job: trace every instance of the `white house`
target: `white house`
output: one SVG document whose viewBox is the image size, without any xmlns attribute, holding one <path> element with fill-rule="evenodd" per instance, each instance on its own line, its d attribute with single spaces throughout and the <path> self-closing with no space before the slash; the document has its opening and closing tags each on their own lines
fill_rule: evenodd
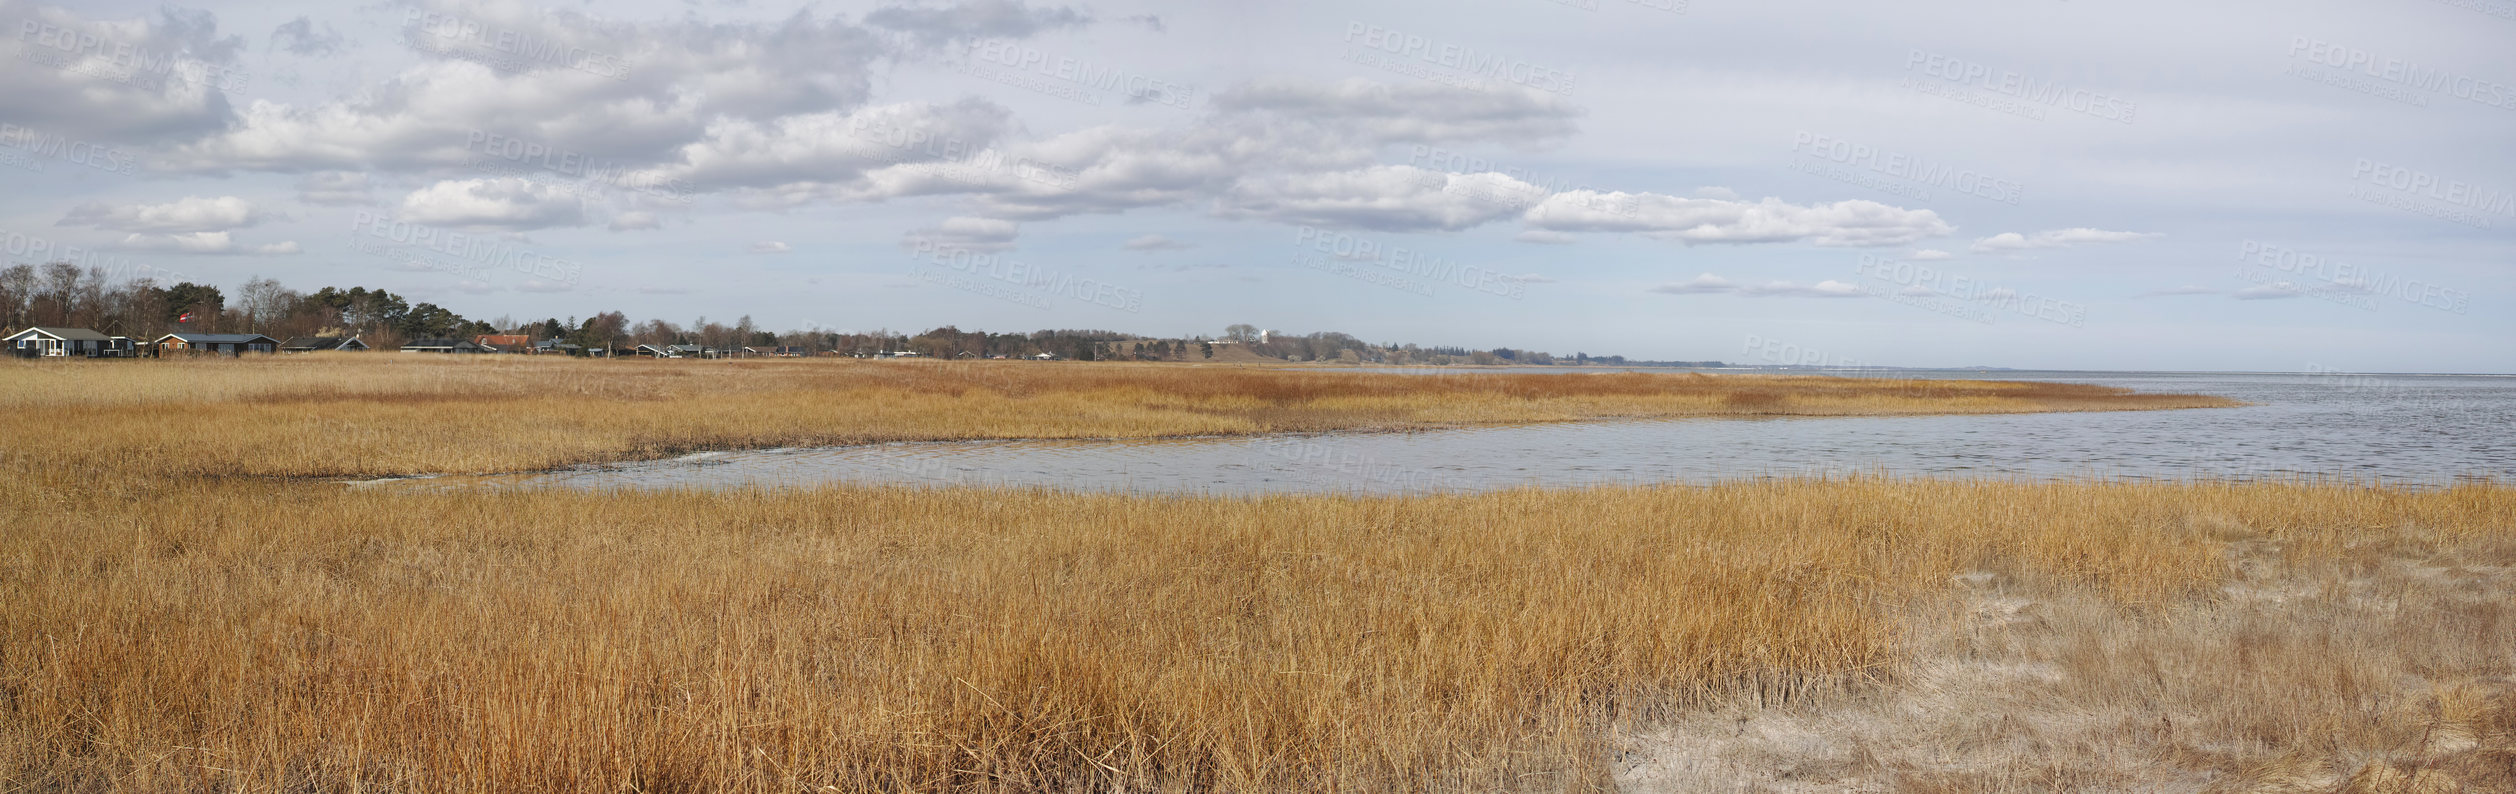
<svg viewBox="0 0 2516 794">
<path fill-rule="evenodd" d="M 30 327 L 0 341 L 11 354 L 26 357 L 124 357 L 136 355 L 136 347 L 132 340 L 122 337 L 112 337 L 88 329 L 59 327 Z"/>
</svg>

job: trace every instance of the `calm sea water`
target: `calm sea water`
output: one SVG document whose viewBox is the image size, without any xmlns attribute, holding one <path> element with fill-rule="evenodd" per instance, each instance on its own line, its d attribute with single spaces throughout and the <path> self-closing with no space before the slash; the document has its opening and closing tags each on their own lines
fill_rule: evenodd
<svg viewBox="0 0 2516 794">
<path fill-rule="evenodd" d="M 835 483 L 1037 486 L 1148 492 L 1411 492 L 1655 482 L 1705 483 L 1748 478 L 1884 473 L 1907 476 L 2155 479 L 2327 477 L 2411 485 L 2447 484 L 2462 479 L 2516 480 L 2516 376 L 2029 372 L 1893 374 L 1897 377 L 1967 377 L 2095 383 L 2147 391 L 2222 395 L 2255 404 L 2231 409 L 1930 417 L 1652 420 L 1416 432 L 1144 441 L 1011 441 L 928 443 L 711 453 L 673 460 L 527 474 L 398 481 L 400 487 L 708 488 Z"/>
</svg>

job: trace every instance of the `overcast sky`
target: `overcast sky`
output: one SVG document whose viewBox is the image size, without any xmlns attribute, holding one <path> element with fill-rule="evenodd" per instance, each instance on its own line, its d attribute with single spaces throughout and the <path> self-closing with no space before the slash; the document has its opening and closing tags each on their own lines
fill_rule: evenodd
<svg viewBox="0 0 2516 794">
<path fill-rule="evenodd" d="M 1712 0 L 1168 3 L 732 3 L 264 2 L 188 6 L 0 0 L 0 231 L 10 263 L 68 259 L 117 273 L 236 286 L 259 274 L 295 287 L 378 286 L 482 319 L 628 315 L 840 330 L 1103 328 L 1155 335 L 1218 334 L 1232 322 L 1290 331 L 1344 330 L 1369 340 L 1735 362 L 2080 368 L 2516 372 L 2516 0 L 2300 2 L 2095 2 L 1781 3 Z"/>
</svg>

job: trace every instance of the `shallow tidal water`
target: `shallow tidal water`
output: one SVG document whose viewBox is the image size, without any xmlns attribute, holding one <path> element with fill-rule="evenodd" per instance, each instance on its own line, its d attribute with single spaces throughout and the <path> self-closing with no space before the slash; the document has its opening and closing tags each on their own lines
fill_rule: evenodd
<svg viewBox="0 0 2516 794">
<path fill-rule="evenodd" d="M 713 488 L 863 483 L 1053 487 L 1134 492 L 1200 493 L 1477 491 L 1516 487 L 1673 482 L 1699 484 L 1743 479 L 1876 473 L 1936 477 L 2178 479 L 2279 479 L 2321 477 L 2404 485 L 2439 485 L 2467 479 L 2516 480 L 2516 376 L 1935 371 L 1875 373 L 1883 377 L 1942 377 L 2094 383 L 2152 392 L 2215 394 L 2254 403 L 2237 409 L 1914 417 L 1632 420 L 1412 432 L 1165 440 L 1062 440 L 905 443 L 855 447 L 706 453 L 670 460 L 507 475 L 422 478 L 375 483 L 387 487 Z"/>
</svg>

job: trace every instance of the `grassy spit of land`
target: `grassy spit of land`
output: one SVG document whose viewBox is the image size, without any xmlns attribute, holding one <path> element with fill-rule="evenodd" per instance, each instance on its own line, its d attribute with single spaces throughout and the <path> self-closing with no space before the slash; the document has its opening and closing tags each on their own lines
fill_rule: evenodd
<svg viewBox="0 0 2516 794">
<path fill-rule="evenodd" d="M 1648 389 L 1418 377 L 1356 393 L 1330 373 L 1196 374 L 1094 367 L 987 387 L 979 371 L 713 367 L 545 369 L 535 365 L 276 361 L 169 366 L 6 382 L 0 556 L 0 780 L 28 790 L 805 791 L 1758 790 L 2504 790 L 2516 776 L 2516 489 L 2487 484 L 2421 491 L 2336 485 L 1929 482 L 1867 479 L 1375 498 L 1318 496 L 1219 498 L 855 487 L 714 492 L 386 493 L 221 471 L 290 476 L 526 465 L 581 456 L 770 442 L 775 433 L 867 434 L 1028 426 L 972 413 L 1009 411 L 1079 436 L 1225 419 L 1287 429 L 1482 420 L 1515 411 L 1684 404 Z M 549 390 L 607 417 L 658 407 L 791 405 L 809 417 L 692 414 L 698 429 L 658 438 L 643 417 L 584 442 L 536 428 L 562 419 Z M 320 445 L 250 421 L 345 415 L 352 440 L 392 464 L 350 465 Z M 1804 407 L 1849 384 L 1762 381 L 1736 409 Z M 423 430 L 403 447 L 376 438 L 395 416 Z M 501 425 L 473 417 L 504 399 L 521 407 Z"/>
<path fill-rule="evenodd" d="M 114 472 L 217 476 L 364 476 L 533 470 L 586 462 L 649 458 L 705 449 L 829 446 L 911 440 L 1191 436 L 1414 428 L 1629 417 L 1945 414 L 2215 407 L 2234 403 L 2207 396 L 2142 394 L 2096 386 L 2044 383 L 1641 373 L 1408 375 L 1308 370 L 1060 362 L 778 361 L 596 361 L 500 356 L 416 356 L 373 353 L 236 360 L 96 362 L 0 362 L 0 431 L 27 455 L 62 455 L 58 462 Z"/>
</svg>

